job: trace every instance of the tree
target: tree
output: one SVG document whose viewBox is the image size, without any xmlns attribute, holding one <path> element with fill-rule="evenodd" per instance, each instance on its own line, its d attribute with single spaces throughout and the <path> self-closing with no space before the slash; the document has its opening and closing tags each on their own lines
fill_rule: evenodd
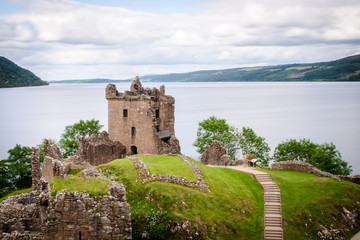
<svg viewBox="0 0 360 240">
<path fill-rule="evenodd" d="M 90 120 L 85 120 L 87 121 L 81 120 L 76 124 L 66 126 L 64 132 L 61 136 L 59 143 L 60 148 L 62 151 L 64 159 L 74 155 L 78 149 L 79 148 L 78 141 L 78 140 L 80 136 L 87 137 L 91 136 L 93 134 L 100 134 L 100 129 L 104 126 L 100 124 L 99 125 L 99 120 L 93 120 L 95 119 Z"/>
<path fill-rule="evenodd" d="M 212 116 L 207 119 L 199 123 L 199 126 L 197 132 L 197 138 L 193 145 L 198 148 L 197 151 L 198 153 L 202 154 L 205 152 L 206 146 L 210 145 L 214 140 L 218 140 L 221 144 L 227 151 L 228 154 L 234 159 L 235 159 L 236 152 L 238 148 L 238 130 L 234 127 L 229 125 L 225 119 L 221 119 L 214 117 L 216 116 Z"/>
<path fill-rule="evenodd" d="M 12 149 L 8 150 L 9 156 L 5 164 L 7 165 L 7 171 L 8 185 L 7 189 L 10 190 L 27 188 L 31 187 L 32 183 L 32 178 L 31 155 L 31 151 L 30 147 L 22 146 L 18 144 Z"/>
<path fill-rule="evenodd" d="M 241 132 L 239 136 L 239 143 L 243 154 L 246 155 L 250 154 L 259 160 L 260 163 L 266 166 L 267 166 L 270 160 L 270 148 L 266 142 L 264 137 L 257 136 L 255 132 L 251 128 L 247 127 L 243 127 Z"/>
<path fill-rule="evenodd" d="M 351 167 L 346 161 L 342 160 L 341 154 L 333 143 L 316 144 L 307 139 L 295 140 L 297 139 L 291 139 L 281 143 L 275 148 L 273 159 L 277 162 L 291 160 L 296 160 L 306 162 L 311 164 L 315 167 L 323 171 L 338 175 L 349 175 L 352 171 Z"/>
</svg>

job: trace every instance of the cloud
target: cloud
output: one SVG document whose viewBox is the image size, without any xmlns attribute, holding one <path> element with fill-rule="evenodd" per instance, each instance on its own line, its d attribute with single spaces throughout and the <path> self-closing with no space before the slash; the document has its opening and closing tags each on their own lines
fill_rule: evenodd
<svg viewBox="0 0 360 240">
<path fill-rule="evenodd" d="M 99 77 L 113 77 L 117 78 L 130 77 L 138 68 L 140 72 L 147 70 L 145 74 L 195 70 L 213 67 L 287 63 L 298 62 L 324 61 L 359 53 L 360 31 L 360 5 L 359 1 L 345 0 L 340 2 L 336 0 L 297 0 L 285 2 L 278 0 L 243 1 L 231 0 L 205 0 L 193 3 L 198 7 L 189 12 L 161 14 L 134 10 L 118 7 L 98 6 L 67 0 L 11 0 L 24 8 L 7 14 L 0 14 L 0 51 L 6 56 L 18 63 L 36 70 L 38 75 L 45 79 L 58 79 L 82 77 L 86 78 Z M 76 68 L 82 72 L 77 74 Z"/>
</svg>

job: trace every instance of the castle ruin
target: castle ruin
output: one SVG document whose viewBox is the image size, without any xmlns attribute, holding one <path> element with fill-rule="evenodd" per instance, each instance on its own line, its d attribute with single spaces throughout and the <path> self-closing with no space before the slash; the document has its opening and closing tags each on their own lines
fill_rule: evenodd
<svg viewBox="0 0 360 240">
<path fill-rule="evenodd" d="M 156 88 L 151 89 L 143 87 L 138 76 L 133 81 L 131 85 L 130 91 L 118 92 L 114 84 L 108 84 L 106 88 L 106 98 L 108 101 L 108 128 L 109 138 L 114 141 L 120 141 L 126 148 L 126 154 L 130 155 L 139 154 L 176 154 L 180 153 L 179 141 L 175 136 L 174 123 L 175 119 L 174 114 L 175 99 L 169 95 L 165 95 L 165 87 L 161 85 L 160 90 Z"/>
</svg>

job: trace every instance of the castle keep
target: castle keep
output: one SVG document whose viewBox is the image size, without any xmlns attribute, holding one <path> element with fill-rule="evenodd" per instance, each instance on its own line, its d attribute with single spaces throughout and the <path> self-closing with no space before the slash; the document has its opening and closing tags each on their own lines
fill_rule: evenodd
<svg viewBox="0 0 360 240">
<path fill-rule="evenodd" d="M 133 81 L 131 85 L 130 91 L 118 92 L 114 84 L 108 84 L 106 88 L 106 98 L 108 101 L 108 128 L 109 138 L 114 141 L 120 141 L 126 148 L 126 154 L 130 155 L 137 154 L 176 154 L 180 153 L 180 149 L 179 142 L 175 136 L 174 123 L 174 109 L 175 99 L 171 96 L 165 94 L 165 87 L 161 85 L 160 90 L 156 88 L 151 89 L 147 88 L 143 88 L 139 78 L 137 76 Z"/>
</svg>

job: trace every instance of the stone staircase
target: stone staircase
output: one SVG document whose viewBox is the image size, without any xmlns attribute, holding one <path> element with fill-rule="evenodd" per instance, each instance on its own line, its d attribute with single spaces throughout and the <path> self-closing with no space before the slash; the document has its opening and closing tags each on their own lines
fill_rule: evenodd
<svg viewBox="0 0 360 240">
<path fill-rule="evenodd" d="M 265 204 L 264 208 L 265 210 L 264 225 L 265 226 L 264 231 L 264 240 L 283 240 L 282 217 L 281 203 L 281 199 L 280 190 L 276 183 L 274 182 L 269 174 L 255 169 L 256 168 L 239 165 L 240 166 L 228 166 L 228 168 L 249 173 L 254 174 L 259 182 L 264 188 L 264 200 Z M 213 167 L 220 167 L 218 166 L 210 166 Z"/>
<path fill-rule="evenodd" d="M 265 221 L 264 240 L 283 240 L 282 220 L 281 199 L 280 190 L 276 183 L 275 184 L 269 174 L 263 172 L 257 171 L 260 173 L 254 173 L 257 179 L 264 188 L 265 210 Z"/>
</svg>

